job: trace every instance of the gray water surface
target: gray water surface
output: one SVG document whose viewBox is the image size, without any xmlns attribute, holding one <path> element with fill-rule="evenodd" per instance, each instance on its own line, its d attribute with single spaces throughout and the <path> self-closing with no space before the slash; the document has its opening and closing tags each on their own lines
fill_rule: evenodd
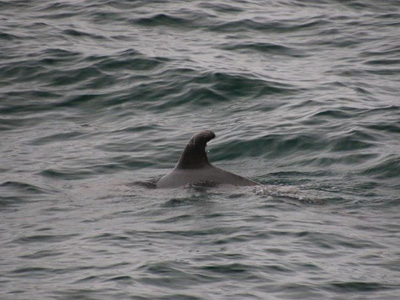
<svg viewBox="0 0 400 300">
<path fill-rule="evenodd" d="M 400 291 L 399 177 L 400 173 L 400 106 L 399 101 L 400 67 L 400 5 L 398 1 L 215 1 L 0 1 L 0 299 L 397 299 Z M 226 187 L 190 187 L 162 190 L 149 188 L 152 182 L 172 169 L 189 138 L 196 132 L 205 129 L 213 130 L 217 136 L 208 146 L 208 157 L 214 165 L 261 183 L 263 187 L 236 188 Z"/>
</svg>

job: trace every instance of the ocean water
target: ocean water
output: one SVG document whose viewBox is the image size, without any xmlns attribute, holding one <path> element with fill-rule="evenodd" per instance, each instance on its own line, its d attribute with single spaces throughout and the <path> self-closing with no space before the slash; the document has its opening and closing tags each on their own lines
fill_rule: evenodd
<svg viewBox="0 0 400 300">
<path fill-rule="evenodd" d="M 400 288 L 400 2 L 396 0 L 250 1 L 180 1 L 52 0 L 22 1 L 0 1 L 0 299 L 364 299 L 399 299 Z M 187 187 L 176 189 L 153 189 L 150 184 L 172 169 L 189 138 L 198 130 L 212 129 L 218 137 L 208 144 L 208 155 L 212 164 L 262 183 L 258 188 L 207 187 Z"/>
</svg>

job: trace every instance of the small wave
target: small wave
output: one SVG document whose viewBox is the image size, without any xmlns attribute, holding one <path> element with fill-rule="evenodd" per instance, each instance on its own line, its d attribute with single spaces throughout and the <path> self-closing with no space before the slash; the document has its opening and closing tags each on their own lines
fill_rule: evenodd
<svg viewBox="0 0 400 300">
<path fill-rule="evenodd" d="M 224 72 L 202 72 L 191 69 L 182 69 L 169 69 L 156 76 L 162 80 L 155 80 L 151 83 L 137 88 L 133 91 L 135 98 L 152 98 L 154 103 L 151 106 L 152 109 L 161 112 L 172 107 L 178 107 L 189 103 L 195 106 L 208 106 L 217 104 L 223 102 L 234 101 L 237 99 L 241 99 L 259 97 L 260 95 L 275 94 L 293 92 L 294 87 L 290 85 L 255 77 L 249 74 L 240 74 Z M 163 96 L 163 101 L 154 101 L 160 100 Z"/>
<path fill-rule="evenodd" d="M 373 59 L 365 61 L 364 63 L 368 65 L 389 66 L 400 65 L 400 59 L 394 59 L 388 58 L 390 59 Z"/>
<path fill-rule="evenodd" d="M 221 143 L 213 147 L 213 156 L 217 159 L 237 159 L 241 157 L 265 157 L 269 159 L 273 158 L 284 157 L 291 155 L 299 155 L 301 151 L 307 153 L 311 151 L 320 151 L 327 148 L 329 143 L 319 136 L 312 134 L 268 134 L 268 135 L 248 140 L 236 138 L 234 141 L 227 140 L 227 142 Z M 228 157 L 226 149 L 230 149 Z"/>
<path fill-rule="evenodd" d="M 69 36 L 75 38 L 86 38 L 95 40 L 99 40 L 99 41 L 109 39 L 104 36 L 97 34 L 95 34 L 91 33 L 76 29 L 64 29 L 60 34 L 67 36 Z"/>
<path fill-rule="evenodd" d="M 399 178 L 400 176 L 400 156 L 393 155 L 389 155 L 391 156 L 386 157 L 371 167 L 365 169 L 363 172 L 364 175 L 372 176 L 376 178 L 381 179 Z"/>
<path fill-rule="evenodd" d="M 44 144 L 63 142 L 67 140 L 73 140 L 79 138 L 83 135 L 85 134 L 85 132 L 71 131 L 72 132 L 62 133 L 57 133 L 42 137 L 33 140 L 28 144 L 35 145 L 46 145 Z"/>
<path fill-rule="evenodd" d="M 19 37 L 17 35 L 3 32 L 0 32 L 0 40 L 7 41 L 15 41 L 19 39 Z"/>
<path fill-rule="evenodd" d="M 335 152 L 342 151 L 350 151 L 366 149 L 375 146 L 376 138 L 372 135 L 360 130 L 353 130 L 344 134 L 341 134 L 336 137 L 331 137 L 330 141 L 331 145 L 331 150 Z"/>
<path fill-rule="evenodd" d="M 100 69 L 106 72 L 114 71 L 129 70 L 133 71 L 136 70 L 142 73 L 149 70 L 153 70 L 165 64 L 169 59 L 158 57 L 149 57 L 145 55 L 129 51 L 125 51 L 122 53 L 117 54 L 112 57 L 106 57 L 95 64 Z M 87 60 L 93 60 L 90 56 Z"/>
<path fill-rule="evenodd" d="M 354 112 L 347 108 L 339 109 L 341 108 L 336 108 L 334 109 L 326 109 L 322 111 L 318 112 L 313 115 L 313 118 L 320 118 L 325 119 L 329 118 L 336 119 L 344 119 L 353 118 L 354 116 Z"/>
<path fill-rule="evenodd" d="M 9 118 L 11 117 L 3 118 L 0 117 L 0 131 L 6 131 L 15 129 L 20 128 L 27 128 L 32 127 L 37 124 L 42 122 L 43 120 L 42 118 L 38 117 L 29 117 L 17 118 L 18 117 Z M 14 112 L 20 112 L 22 108 L 18 107 L 10 107 L 10 106 L 5 109 L 0 108 L 0 113 L 4 113 L 4 114 L 8 113 L 9 115 L 13 113 Z"/>
<path fill-rule="evenodd" d="M 277 55 L 281 56 L 302 57 L 307 56 L 303 52 L 295 48 L 282 45 L 270 43 L 255 42 L 239 43 L 234 43 L 230 43 L 221 45 L 220 48 L 226 50 L 237 51 L 237 50 L 246 52 L 247 51 L 256 51 L 261 53 Z"/>
<path fill-rule="evenodd" d="M 159 13 L 161 14 L 157 14 L 149 16 L 136 19 L 132 21 L 133 23 L 144 26 L 170 26 L 184 29 L 188 27 L 192 27 L 193 23 L 191 19 L 180 17 L 174 16 L 164 13 Z"/>
<path fill-rule="evenodd" d="M 47 169 L 40 172 L 38 174 L 42 176 L 55 179 L 70 180 L 77 180 L 85 178 L 86 179 L 90 177 L 90 176 L 95 174 L 91 171 L 80 169 L 74 168 L 76 169 Z"/>
<path fill-rule="evenodd" d="M 336 293 L 345 293 L 354 292 L 352 293 L 370 292 L 384 290 L 392 289 L 396 289 L 398 288 L 393 285 L 389 284 L 384 284 L 377 282 L 371 282 L 353 281 L 350 281 L 346 282 L 334 282 L 328 285 L 326 285 L 325 289 L 332 291 Z"/>
<path fill-rule="evenodd" d="M 393 133 L 400 134 L 400 122 L 393 122 L 393 123 L 385 121 L 382 121 L 376 124 L 366 125 L 366 129 L 367 128 L 374 130 L 390 133 Z"/>
<path fill-rule="evenodd" d="M 225 32 L 231 32 L 258 31 L 264 33 L 268 32 L 273 33 L 285 33 L 308 29 L 319 28 L 329 23 L 329 21 L 320 19 L 315 20 L 311 19 L 299 20 L 291 20 L 291 22 L 277 22 L 266 20 L 243 19 L 231 21 L 224 22 L 214 25 L 210 27 L 212 31 Z"/>
<path fill-rule="evenodd" d="M 202 2 L 198 5 L 201 7 L 214 10 L 215 12 L 222 13 L 238 13 L 243 12 L 243 9 L 235 4 L 236 3 L 229 3 L 207 2 Z"/>
<path fill-rule="evenodd" d="M 57 243 L 65 241 L 77 236 L 79 235 L 77 234 L 66 234 L 64 235 L 34 235 L 22 237 L 16 239 L 15 242 L 22 244 L 39 243 L 45 243 L 43 244 L 52 243 Z"/>
<path fill-rule="evenodd" d="M 44 189 L 38 186 L 31 184 L 23 182 L 13 181 L 7 181 L 0 184 L 0 188 L 4 188 L 11 189 L 17 191 L 21 191 L 36 194 L 40 194 L 46 192 Z"/>
<path fill-rule="evenodd" d="M 125 282 L 130 283 L 134 282 L 134 278 L 130 277 L 132 276 L 124 275 L 120 275 L 122 276 L 116 276 L 108 279 L 107 281 L 118 282 Z"/>
<path fill-rule="evenodd" d="M 6 181 L 0 184 L 0 189 L 1 193 L 0 198 L 0 207 L 9 207 L 13 208 L 27 202 L 31 202 L 34 200 L 42 200 L 44 195 L 58 193 L 58 190 L 54 189 L 53 187 L 49 187 L 31 183 L 19 181 L 13 181 L 9 180 L 11 181 Z"/>
</svg>

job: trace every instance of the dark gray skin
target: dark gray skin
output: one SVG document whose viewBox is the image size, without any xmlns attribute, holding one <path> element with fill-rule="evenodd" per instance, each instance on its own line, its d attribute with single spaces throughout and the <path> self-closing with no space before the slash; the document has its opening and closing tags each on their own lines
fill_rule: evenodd
<svg viewBox="0 0 400 300">
<path fill-rule="evenodd" d="M 252 186 L 259 185 L 258 183 L 213 166 L 208 160 L 205 150 L 208 141 L 216 137 L 212 131 L 206 130 L 205 131 L 201 131 L 192 136 L 189 142 L 186 146 L 178 162 L 173 170 L 168 174 L 162 177 L 156 184 L 157 188 L 174 188 L 191 184 L 197 184 L 208 183 L 213 185 L 226 184 L 237 186 Z"/>
</svg>

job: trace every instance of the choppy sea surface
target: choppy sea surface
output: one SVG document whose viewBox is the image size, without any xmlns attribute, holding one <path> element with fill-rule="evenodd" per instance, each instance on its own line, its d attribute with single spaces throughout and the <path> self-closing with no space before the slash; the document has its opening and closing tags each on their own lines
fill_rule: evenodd
<svg viewBox="0 0 400 300">
<path fill-rule="evenodd" d="M 150 1 L 104 0 L 68 1 L 52 0 L 24 1 L 0 1 L 0 299 L 17 299 L 399 299 L 400 288 L 400 2 L 367 0 L 279 1 Z M 212 164 L 262 183 L 262 187 L 242 188 L 222 187 L 208 188 L 150 189 L 150 184 L 173 168 L 189 138 L 198 130 L 213 130 L 217 136 L 207 147 Z"/>
</svg>

